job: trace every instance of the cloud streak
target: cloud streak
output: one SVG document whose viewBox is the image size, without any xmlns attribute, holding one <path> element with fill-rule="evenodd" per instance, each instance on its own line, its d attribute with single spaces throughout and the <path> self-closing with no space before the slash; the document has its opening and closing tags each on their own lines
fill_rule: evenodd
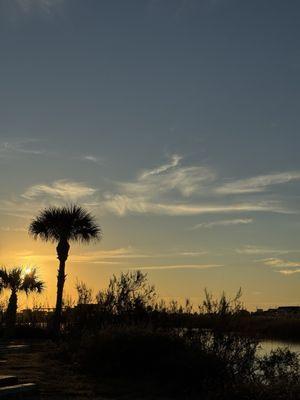
<svg viewBox="0 0 300 400">
<path fill-rule="evenodd" d="M 128 247 L 120 248 L 108 250 L 103 250 L 90 252 L 86 252 L 83 254 L 78 254 L 74 256 L 75 262 L 88 262 L 97 263 L 102 260 L 119 260 L 128 261 L 131 259 L 144 259 L 165 258 L 180 257 L 189 258 L 193 258 L 202 256 L 208 253 L 205 251 L 169 251 L 157 253 L 150 253 L 144 252 L 130 246 Z"/>
<path fill-rule="evenodd" d="M 121 216 L 129 214 L 149 214 L 175 216 L 189 216 L 205 214 L 235 213 L 248 212 L 263 212 L 286 213 L 290 213 L 290 212 L 274 202 L 233 203 L 229 204 L 213 204 L 181 203 L 167 202 L 163 203 L 145 200 L 142 198 L 132 198 L 125 195 L 114 195 L 108 197 L 104 203 L 104 207 L 109 211 Z"/>
<path fill-rule="evenodd" d="M 288 172 L 274 174 L 262 175 L 246 179 L 237 180 L 223 185 L 223 186 L 217 188 L 216 192 L 220 194 L 235 194 L 254 193 L 266 191 L 269 186 L 282 184 L 294 181 L 300 180 L 300 171 L 292 171 Z"/>
<path fill-rule="evenodd" d="M 138 267 L 134 268 L 130 268 L 130 270 L 147 270 L 152 271 L 177 270 L 205 270 L 214 268 L 223 267 L 223 265 L 221 264 L 196 264 L 186 265 L 182 264 L 184 265 L 168 265 L 150 266 Z"/>
<path fill-rule="evenodd" d="M 0 158 L 8 158 L 13 157 L 19 155 L 28 155 L 32 156 L 36 155 L 41 155 L 45 153 L 45 151 L 41 149 L 39 149 L 34 146 L 37 142 L 37 140 L 31 139 L 24 139 L 26 140 L 7 141 L 3 141 L 0 145 Z"/>
<path fill-rule="evenodd" d="M 103 162 L 102 158 L 92 155 L 88 154 L 90 155 L 85 155 L 79 158 L 83 161 L 85 161 L 100 165 L 100 164 L 104 163 Z"/>
<path fill-rule="evenodd" d="M 261 255 L 268 254 L 277 255 L 290 253 L 295 251 L 293 250 L 279 249 L 267 247 L 252 245 L 246 245 L 242 247 L 235 250 L 238 254 L 251 255 Z"/>
<path fill-rule="evenodd" d="M 143 179 L 153 175 L 158 175 L 169 170 L 170 169 L 175 167 L 179 165 L 179 164 L 182 159 L 182 157 L 176 154 L 175 154 L 171 156 L 171 159 L 169 163 L 165 164 L 153 169 L 144 171 L 141 175 L 140 178 Z"/>
<path fill-rule="evenodd" d="M 150 256 L 142 253 L 131 247 L 123 247 L 115 249 L 107 250 L 102 250 L 90 252 L 82 253 L 75 255 L 72 261 L 78 263 L 85 262 L 97 264 L 98 263 L 105 263 L 106 261 L 117 260 L 113 263 L 120 263 L 121 261 L 140 258 L 146 258 Z"/>
<path fill-rule="evenodd" d="M 112 214 L 119 216 L 136 215 L 193 216 L 207 214 L 234 214 L 263 212 L 270 213 L 292 214 L 296 212 L 277 201 L 250 197 L 242 201 L 223 199 L 216 195 L 216 190 L 221 190 L 216 185 L 217 176 L 213 170 L 205 166 L 193 165 L 182 165 L 183 156 L 175 154 L 168 160 L 161 165 L 138 174 L 136 180 L 120 182 L 110 181 L 110 190 L 102 193 L 97 188 L 90 186 L 83 182 L 78 182 L 66 179 L 57 180 L 51 183 L 41 183 L 32 185 L 23 192 L 20 199 L 13 202 L 7 202 L 6 207 L 0 206 L 0 211 L 15 214 L 19 201 L 19 208 L 31 208 L 35 209 L 50 203 L 58 203 L 70 201 L 81 201 L 84 206 L 91 208 L 99 215 Z M 264 187 L 267 183 L 288 181 L 298 178 L 296 174 L 287 176 L 283 174 L 276 175 L 276 180 L 273 175 L 264 175 L 264 179 L 254 179 L 231 182 L 237 192 L 249 190 L 250 186 L 253 188 Z M 192 230 L 202 228 L 225 227 L 250 224 L 254 221 L 249 217 L 245 218 L 239 217 L 199 224 L 193 227 Z M 86 161 L 98 163 L 99 159 L 93 155 L 84 156 Z M 21 202 L 27 199 L 27 204 Z M 30 204 L 34 199 L 36 204 Z"/>
<path fill-rule="evenodd" d="M 135 263 L 139 260 L 143 264 L 145 260 L 162 259 L 170 259 L 176 257 L 180 257 L 180 259 L 188 259 L 198 257 L 208 253 L 203 251 L 193 251 L 179 252 L 173 251 L 162 253 L 147 253 L 143 252 L 138 249 L 128 246 L 129 247 L 124 247 L 105 250 L 100 250 L 81 252 L 74 252 L 69 260 L 73 263 L 86 264 L 97 264 L 121 265 L 130 269 L 137 269 L 127 265 L 129 264 Z M 53 254 L 38 254 L 30 250 L 24 250 L 21 252 L 14 254 L 16 258 L 24 263 L 36 264 L 40 262 L 48 262 L 53 261 Z M 201 269 L 215 266 L 219 266 L 219 264 L 181 264 L 171 268 L 168 264 L 166 269 L 178 269 L 180 267 L 192 268 L 201 267 Z M 149 267 L 140 266 L 143 268 L 148 269 Z M 166 267 L 164 264 L 159 267 Z"/>
<path fill-rule="evenodd" d="M 260 260 L 263 264 L 269 267 L 274 268 L 275 271 L 283 275 L 290 276 L 288 275 L 293 275 L 299 273 L 300 273 L 300 262 L 290 261 L 275 257 L 271 257 L 273 258 L 268 258 Z M 279 270 L 278 269 L 278 268 L 284 268 Z"/>
<path fill-rule="evenodd" d="M 183 216 L 207 214 L 230 213 L 261 212 L 292 213 L 293 211 L 282 206 L 279 202 L 267 200 L 251 199 L 241 202 L 225 200 L 221 203 L 220 196 L 216 196 L 216 192 L 225 194 L 230 189 L 237 193 L 253 191 L 263 187 L 269 183 L 273 183 L 285 180 L 296 179 L 296 175 L 284 174 L 273 176 L 265 175 L 264 179 L 256 178 L 229 183 L 230 187 L 226 186 L 220 187 L 216 186 L 217 174 L 209 167 L 198 165 L 183 165 L 183 157 L 175 153 L 166 163 L 149 170 L 144 170 L 135 180 L 122 182 L 115 182 L 115 190 L 106 193 L 101 203 L 101 207 L 111 213 L 121 216 L 129 214 L 144 214 L 178 216 Z M 220 222 L 219 226 L 225 226 L 251 223 L 250 219 L 238 218 L 231 221 Z M 207 228 L 219 225 L 218 224 L 206 225 Z"/>
<path fill-rule="evenodd" d="M 203 228 L 225 227 L 231 226 L 242 225 L 250 224 L 254 221 L 250 218 L 242 218 L 238 219 L 222 220 L 200 223 L 195 225 L 188 230 L 195 230 Z"/>
<path fill-rule="evenodd" d="M 85 184 L 77 182 L 65 180 L 58 180 L 49 185 L 43 184 L 34 185 L 30 187 L 23 193 L 22 197 L 29 200 L 45 196 L 52 197 L 58 199 L 66 200 L 75 201 L 82 198 L 94 195 L 97 191 L 96 189 L 85 185 Z"/>
<path fill-rule="evenodd" d="M 291 275 L 295 274 L 300 273 L 300 269 L 297 269 L 293 270 L 283 270 L 277 271 L 280 273 L 287 276 L 290 275 Z"/>
<path fill-rule="evenodd" d="M 300 262 L 294 262 L 285 260 L 278 258 L 267 258 L 262 260 L 262 262 L 266 265 L 271 267 L 290 268 L 300 268 Z"/>
<path fill-rule="evenodd" d="M 24 14 L 28 14 L 32 12 L 37 9 L 42 11 L 48 14 L 52 14 L 56 9 L 58 7 L 63 4 L 65 0 L 15 0 L 15 4 Z"/>
<path fill-rule="evenodd" d="M 189 197 L 194 194 L 199 194 L 204 187 L 210 182 L 214 181 L 216 176 L 214 172 L 209 168 L 201 166 L 181 166 L 180 163 L 182 157 L 178 155 L 173 155 L 168 163 L 162 165 L 151 170 L 147 170 L 138 176 L 136 180 L 129 182 L 121 182 L 117 183 L 117 187 L 120 192 L 126 196 L 140 196 L 146 198 L 152 197 L 155 195 L 163 195 L 172 192 L 175 194 L 185 197 Z"/>
<path fill-rule="evenodd" d="M 28 231 L 24 228 L 18 227 L 15 228 L 7 226 L 3 226 L 5 227 L 0 227 L 0 231 L 7 232 L 26 232 Z"/>
</svg>

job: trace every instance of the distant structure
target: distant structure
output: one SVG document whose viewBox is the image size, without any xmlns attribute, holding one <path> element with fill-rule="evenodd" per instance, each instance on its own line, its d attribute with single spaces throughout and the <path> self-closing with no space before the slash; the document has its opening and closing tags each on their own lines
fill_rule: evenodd
<svg viewBox="0 0 300 400">
<path fill-rule="evenodd" d="M 278 316 L 299 316 L 300 318 L 300 306 L 281 306 L 277 308 L 271 308 L 267 310 L 259 309 L 255 310 L 257 311 L 252 314 L 256 315 L 273 316 L 275 317 Z"/>
</svg>

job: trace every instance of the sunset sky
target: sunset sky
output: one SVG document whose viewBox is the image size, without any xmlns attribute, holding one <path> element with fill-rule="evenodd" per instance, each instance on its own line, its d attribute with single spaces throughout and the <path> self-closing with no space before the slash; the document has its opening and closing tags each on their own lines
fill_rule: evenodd
<svg viewBox="0 0 300 400">
<path fill-rule="evenodd" d="M 74 286 L 77 278 L 84 281 L 95 290 L 105 287 L 110 276 L 131 269 L 139 268 L 146 272 L 162 297 L 182 301 L 189 296 L 195 305 L 201 301 L 205 286 L 218 296 L 224 290 L 231 296 L 242 286 L 245 305 L 250 308 L 300 304 L 300 44 L 300 2 L 295 0 L 112 0 L 0 0 L 0 48 L 1 52 L 0 121 L 0 263 L 8 267 L 15 265 L 37 266 L 41 277 L 46 281 L 47 291 L 38 301 L 54 305 L 57 263 L 54 245 L 35 241 L 28 236 L 27 229 L 31 220 L 44 206 L 78 203 L 92 212 L 103 229 L 104 237 L 100 243 L 84 246 L 72 245 L 68 262 L 66 292 L 75 298 Z"/>
</svg>

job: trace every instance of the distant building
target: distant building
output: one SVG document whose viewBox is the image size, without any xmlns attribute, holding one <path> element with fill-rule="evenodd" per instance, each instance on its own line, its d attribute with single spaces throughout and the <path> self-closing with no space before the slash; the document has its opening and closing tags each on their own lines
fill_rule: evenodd
<svg viewBox="0 0 300 400">
<path fill-rule="evenodd" d="M 277 312 L 280 314 L 300 314 L 300 306 L 282 306 L 277 308 Z"/>
<path fill-rule="evenodd" d="M 300 306 L 281 306 L 277 308 L 271 308 L 269 309 L 264 311 L 263 309 L 257 309 L 255 313 L 252 314 L 257 315 L 272 316 L 276 317 L 277 316 L 299 316 L 300 318 Z"/>
</svg>

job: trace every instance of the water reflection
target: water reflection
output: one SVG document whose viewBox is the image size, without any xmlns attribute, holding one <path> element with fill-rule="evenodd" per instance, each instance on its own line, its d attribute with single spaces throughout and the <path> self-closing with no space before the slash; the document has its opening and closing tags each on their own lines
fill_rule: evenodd
<svg viewBox="0 0 300 400">
<path fill-rule="evenodd" d="M 300 354 L 300 343 L 282 341 L 274 340 L 263 340 L 265 341 L 261 341 L 257 351 L 258 355 L 264 355 L 269 354 L 272 350 L 276 350 L 278 347 L 283 348 L 287 348 L 292 351 Z"/>
</svg>

